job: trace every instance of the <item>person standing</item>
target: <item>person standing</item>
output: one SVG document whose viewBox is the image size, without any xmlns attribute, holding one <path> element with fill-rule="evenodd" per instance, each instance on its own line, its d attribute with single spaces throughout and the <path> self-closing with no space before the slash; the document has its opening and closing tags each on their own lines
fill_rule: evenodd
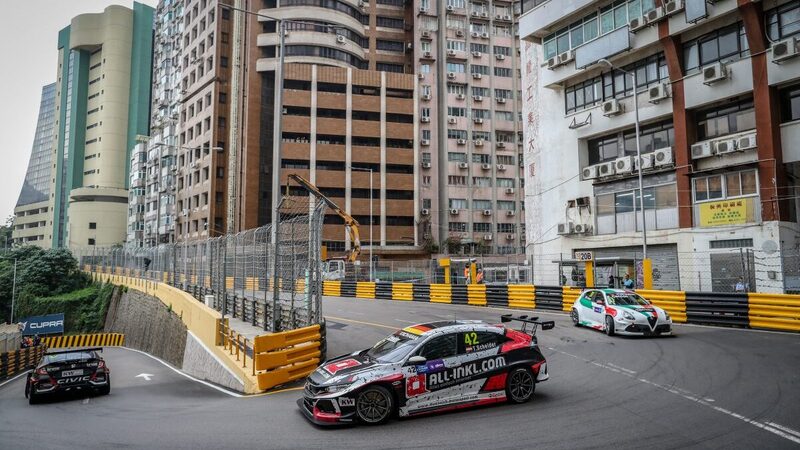
<svg viewBox="0 0 800 450">
<path fill-rule="evenodd" d="M 739 293 L 742 292 L 746 292 L 746 286 L 744 282 L 743 277 L 740 276 L 737 281 L 737 282 L 734 287 L 735 292 Z"/>
<path fill-rule="evenodd" d="M 626 273 L 624 276 L 623 285 L 625 289 L 633 289 L 634 287 L 634 281 L 630 278 L 629 274 Z"/>
</svg>

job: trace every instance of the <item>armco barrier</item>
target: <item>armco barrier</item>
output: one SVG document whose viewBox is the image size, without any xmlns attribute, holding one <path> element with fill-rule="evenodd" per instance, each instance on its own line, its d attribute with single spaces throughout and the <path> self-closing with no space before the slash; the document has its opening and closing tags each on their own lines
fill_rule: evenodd
<svg viewBox="0 0 800 450">
<path fill-rule="evenodd" d="M 39 346 L 16 350 L 0 354 L 0 379 L 8 378 L 24 371 L 34 368 L 39 362 L 47 347 L 46 345 L 39 345 Z"/>
<path fill-rule="evenodd" d="M 259 389 L 266 390 L 306 376 L 315 370 L 319 363 L 321 354 L 320 347 L 321 334 L 319 324 L 309 327 L 261 336 L 257 336 L 254 340 L 255 370 L 259 372 L 257 376 Z"/>
<path fill-rule="evenodd" d="M 343 281 L 345 282 L 341 282 L 340 293 L 340 297 L 355 297 L 357 289 L 357 282 Z"/>
<path fill-rule="evenodd" d="M 749 326 L 748 310 L 748 295 L 744 293 L 722 293 L 700 292 L 686 292 L 686 312 L 687 322 L 697 324 Z"/>
<path fill-rule="evenodd" d="M 392 293 L 393 291 L 391 282 L 377 282 L 375 288 L 375 298 L 380 299 L 392 299 Z"/>
<path fill-rule="evenodd" d="M 468 285 L 451 285 L 451 302 L 454 304 L 460 304 L 464 305 L 468 304 Z"/>
<path fill-rule="evenodd" d="M 372 282 L 357 282 L 356 284 L 355 297 L 359 298 L 370 299 L 375 299 L 376 289 L 376 283 Z"/>
<path fill-rule="evenodd" d="M 430 303 L 452 303 L 452 294 L 451 289 L 452 285 L 446 284 L 430 284 Z"/>
<path fill-rule="evenodd" d="M 487 302 L 486 285 L 478 284 L 471 284 L 467 286 L 467 290 L 468 304 L 475 306 L 486 306 Z"/>
<path fill-rule="evenodd" d="M 431 290 L 430 285 L 426 284 L 413 284 L 413 301 L 431 302 Z"/>
<path fill-rule="evenodd" d="M 323 295 L 328 296 L 333 296 L 337 297 L 341 296 L 341 281 L 323 281 Z"/>
<path fill-rule="evenodd" d="M 116 333 L 97 333 L 95 334 L 88 334 L 60 336 L 47 337 L 42 339 L 44 344 L 51 348 L 59 348 L 109 346 L 120 346 L 124 345 L 124 334 Z"/>
<path fill-rule="evenodd" d="M 414 285 L 411 283 L 392 283 L 391 299 L 395 300 L 408 301 L 414 300 Z"/>
<path fill-rule="evenodd" d="M 508 287 L 504 285 L 487 285 L 486 293 L 487 301 L 488 306 L 504 307 L 508 307 Z"/>
<path fill-rule="evenodd" d="M 561 286 L 537 286 L 535 288 L 535 296 L 537 307 L 541 309 L 562 311 L 563 309 L 562 305 L 563 291 Z"/>
<path fill-rule="evenodd" d="M 674 322 L 683 323 L 687 322 L 686 305 L 686 293 L 682 291 L 641 290 L 637 290 L 636 292 L 649 300 L 657 306 L 665 310 L 671 317 Z"/>
<path fill-rule="evenodd" d="M 568 286 L 564 286 L 562 289 L 562 310 L 566 312 L 570 312 L 574 303 L 580 296 L 584 289 Z"/>
<path fill-rule="evenodd" d="M 750 293 L 748 296 L 748 307 L 749 323 L 751 327 L 764 328 L 792 331 L 800 331 L 800 295 L 783 295 Z"/>
<path fill-rule="evenodd" d="M 533 309 L 536 307 L 535 298 L 535 287 L 532 285 L 508 285 L 508 306 L 511 308 L 516 308 Z"/>
</svg>

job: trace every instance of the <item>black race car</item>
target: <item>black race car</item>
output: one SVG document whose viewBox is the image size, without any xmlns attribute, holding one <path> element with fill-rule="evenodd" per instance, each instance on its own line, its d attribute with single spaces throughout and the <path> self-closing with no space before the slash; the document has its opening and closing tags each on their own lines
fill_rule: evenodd
<svg viewBox="0 0 800 450">
<path fill-rule="evenodd" d="M 104 360 L 99 354 L 103 348 L 89 348 L 58 351 L 48 351 L 33 371 L 28 374 L 25 390 L 25 395 L 31 405 L 37 403 L 42 397 L 60 393 L 80 391 L 92 392 L 103 395 L 110 394 L 110 371 Z"/>
<path fill-rule="evenodd" d="M 546 361 L 537 344 L 535 333 L 538 326 L 548 330 L 554 327 L 554 321 L 541 322 L 535 317 L 505 315 L 501 318 L 503 323 L 514 320 L 524 323 L 520 331 L 479 321 L 444 321 L 415 325 L 401 329 L 377 343 L 374 347 L 327 361 L 308 377 L 304 390 L 304 397 L 298 400 L 298 406 L 309 420 L 318 425 L 348 424 L 358 421 L 368 424 L 383 423 L 395 414 L 404 417 L 501 402 L 522 403 L 532 399 L 536 383 L 549 379 Z"/>
</svg>

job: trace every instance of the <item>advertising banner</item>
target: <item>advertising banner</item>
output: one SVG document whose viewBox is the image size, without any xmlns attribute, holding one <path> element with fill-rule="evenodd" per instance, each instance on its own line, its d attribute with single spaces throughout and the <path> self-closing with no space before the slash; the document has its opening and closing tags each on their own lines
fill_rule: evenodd
<svg viewBox="0 0 800 450">
<path fill-rule="evenodd" d="M 40 316 L 31 316 L 20 321 L 23 336 L 58 334 L 64 332 L 64 313 L 57 313 Z"/>
<path fill-rule="evenodd" d="M 736 199 L 734 200 L 728 200 L 704 203 L 699 204 L 700 227 L 710 227 L 732 225 L 744 224 L 749 221 L 748 206 L 748 199 Z"/>
</svg>

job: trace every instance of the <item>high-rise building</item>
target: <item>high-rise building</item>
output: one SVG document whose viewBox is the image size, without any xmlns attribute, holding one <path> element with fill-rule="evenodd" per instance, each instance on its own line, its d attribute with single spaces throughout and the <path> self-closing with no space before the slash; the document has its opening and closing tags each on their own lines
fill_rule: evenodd
<svg viewBox="0 0 800 450">
<path fill-rule="evenodd" d="M 55 165 L 50 193 L 48 226 L 53 226 L 47 237 L 54 247 L 108 246 L 122 243 L 126 240 L 130 157 L 138 136 L 149 134 L 151 65 L 153 30 L 153 8 L 134 2 L 133 9 L 111 5 L 101 13 L 80 15 L 73 18 L 70 25 L 60 31 L 58 41 L 58 75 L 56 85 L 56 136 L 52 154 Z"/>
<path fill-rule="evenodd" d="M 413 3 L 413 50 L 419 95 L 418 117 L 421 158 L 420 190 L 423 240 L 448 247 L 449 252 L 518 254 L 524 245 L 523 184 L 521 169 L 521 139 L 520 58 L 518 49 L 517 22 L 521 2 L 504 0 L 418 0 Z"/>
<path fill-rule="evenodd" d="M 141 138 L 132 151 L 130 177 L 128 215 L 128 245 L 141 247 L 173 242 L 175 233 L 175 204 L 176 200 L 179 114 L 181 106 L 181 51 L 184 22 L 182 0 L 160 0 L 155 11 L 152 74 L 152 82 L 149 136 Z"/>
<path fill-rule="evenodd" d="M 47 218 L 49 194 L 51 186 L 51 170 L 56 108 L 55 109 L 56 86 L 54 82 L 42 88 L 37 124 L 26 176 L 14 212 L 14 226 L 12 236 L 15 245 L 36 245 L 49 248 L 50 242 L 46 237 L 50 235 L 47 226 Z"/>
<path fill-rule="evenodd" d="M 556 1 L 526 0 L 521 23 L 524 65 L 526 187 L 528 191 L 528 228 L 535 274 L 551 274 L 551 279 L 535 279 L 535 283 L 559 283 L 554 262 L 579 250 L 594 250 L 597 283 L 614 283 L 624 274 L 637 274 L 646 231 L 647 255 L 654 268 L 654 287 L 663 289 L 732 290 L 741 276 L 748 290 L 779 291 L 797 281 L 785 277 L 784 262 L 797 258 L 800 154 L 800 50 L 798 46 L 800 1 L 749 2 L 690 0 Z M 638 143 L 642 158 L 637 160 L 636 115 L 641 121 Z M 634 89 L 638 95 L 638 105 L 634 104 Z"/>
</svg>

